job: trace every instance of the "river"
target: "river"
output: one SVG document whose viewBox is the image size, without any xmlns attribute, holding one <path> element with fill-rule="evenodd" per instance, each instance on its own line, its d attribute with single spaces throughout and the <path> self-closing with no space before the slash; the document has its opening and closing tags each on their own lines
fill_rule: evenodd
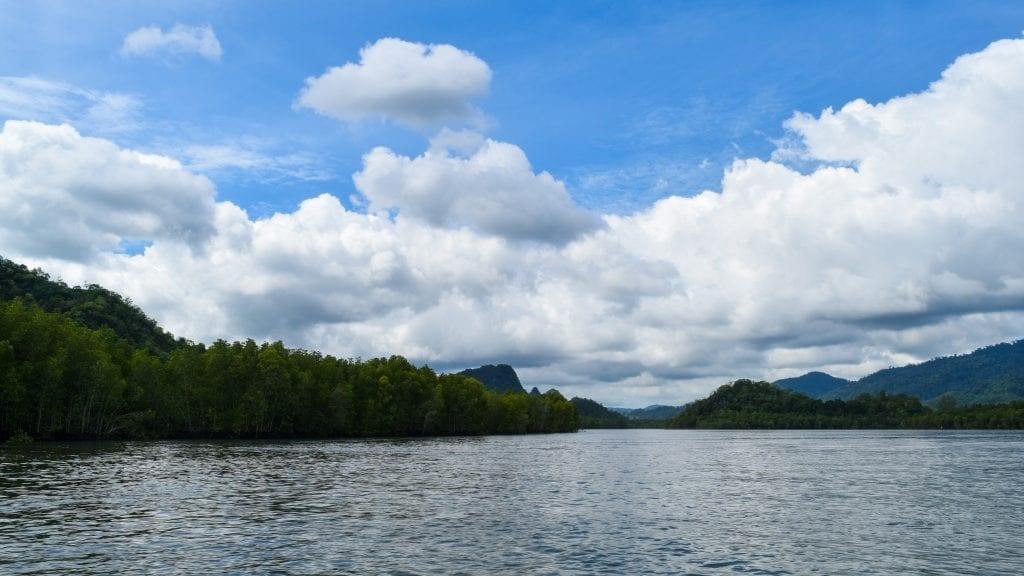
<svg viewBox="0 0 1024 576">
<path fill-rule="evenodd" d="M 278 442 L 213 441 L 47 444 L 0 448 L 0 574 L 823 574 L 1018 575 L 1024 573 L 1024 433 L 1010 432 L 886 431 L 701 431 L 623 430 L 537 436 Z"/>
</svg>

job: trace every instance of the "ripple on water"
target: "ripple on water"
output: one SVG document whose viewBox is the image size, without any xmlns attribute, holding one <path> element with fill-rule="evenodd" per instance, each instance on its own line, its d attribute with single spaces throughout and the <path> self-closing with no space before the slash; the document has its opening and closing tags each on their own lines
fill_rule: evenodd
<svg viewBox="0 0 1024 576">
<path fill-rule="evenodd" d="M 179 442 L 36 445 L 0 453 L 0 574 L 216 573 L 347 574 L 870 574 L 1024 574 L 1019 553 L 1024 547 L 1024 435 L 1018 433 L 605 431 L 549 436 L 319 442 Z"/>
</svg>

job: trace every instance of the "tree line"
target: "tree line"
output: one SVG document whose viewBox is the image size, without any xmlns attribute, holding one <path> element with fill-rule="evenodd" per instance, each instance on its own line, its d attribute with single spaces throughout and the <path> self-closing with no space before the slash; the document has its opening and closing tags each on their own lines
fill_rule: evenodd
<svg viewBox="0 0 1024 576">
<path fill-rule="evenodd" d="M 739 380 L 719 388 L 707 398 L 693 402 L 668 424 L 672 428 L 746 429 L 753 428 L 778 429 L 866 429 L 870 428 L 943 429 L 967 428 L 1024 429 L 1024 402 L 958 407 L 954 403 L 940 402 L 938 409 L 931 409 L 914 396 L 881 392 L 873 395 L 863 394 L 852 400 L 818 400 L 801 393 L 781 388 L 770 383 Z"/>
<path fill-rule="evenodd" d="M 575 405 L 579 415 L 580 429 L 620 429 L 643 428 L 665 428 L 666 419 L 646 418 L 629 418 L 624 415 L 614 411 L 589 398 L 573 397 L 570 401 Z"/>
<path fill-rule="evenodd" d="M 54 280 L 46 273 L 39 269 L 31 270 L 25 266 L 0 257 L 0 301 L 9 301 L 19 298 L 30 304 L 35 304 L 47 311 L 61 313 L 80 325 L 92 329 L 109 328 L 133 346 L 159 354 L 169 352 L 186 342 L 176 338 L 161 328 L 129 299 L 115 292 L 94 284 L 83 287 L 70 287 L 59 279 Z"/>
<path fill-rule="evenodd" d="M 67 315 L 48 311 L 20 298 L 0 303 L 0 439 L 28 435 L 37 439 L 339 437 L 541 433 L 576 431 L 580 422 L 574 405 L 554 390 L 538 396 L 519 393 L 494 394 L 473 378 L 451 374 L 436 374 L 429 366 L 416 367 L 401 356 L 370 359 L 341 359 L 315 352 L 286 348 L 281 342 L 267 343 L 218 341 L 209 346 L 180 341 L 167 352 L 133 345 L 109 328 L 92 329 L 76 323 Z"/>
<path fill-rule="evenodd" d="M 951 393 L 960 404 L 989 404 L 1004 403 L 1024 399 L 1024 339 L 1013 342 L 1002 343 L 978 349 L 969 354 L 935 358 L 926 362 L 878 371 L 838 390 L 839 394 L 829 394 L 824 397 L 853 398 L 841 392 L 872 393 L 882 390 L 908 394 L 922 399 L 925 403 L 934 404 L 943 393 Z"/>
</svg>

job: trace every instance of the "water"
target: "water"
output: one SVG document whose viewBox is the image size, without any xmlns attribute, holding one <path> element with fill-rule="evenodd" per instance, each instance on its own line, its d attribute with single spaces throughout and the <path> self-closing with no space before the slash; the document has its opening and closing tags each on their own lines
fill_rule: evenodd
<svg viewBox="0 0 1024 576">
<path fill-rule="evenodd" d="M 1024 434 L 987 432 L 724 432 L 633 430 L 543 436 L 351 441 L 99 443 L 0 448 L 0 574 L 250 574 L 845 574 L 1024 574 Z"/>
</svg>

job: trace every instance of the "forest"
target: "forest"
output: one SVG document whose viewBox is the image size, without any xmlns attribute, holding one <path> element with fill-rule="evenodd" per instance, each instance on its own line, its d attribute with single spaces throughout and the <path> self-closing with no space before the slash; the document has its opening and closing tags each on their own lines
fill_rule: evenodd
<svg viewBox="0 0 1024 576">
<path fill-rule="evenodd" d="M 617 429 L 640 428 L 665 428 L 667 418 L 636 417 L 632 418 L 612 410 L 589 398 L 573 397 L 570 401 L 576 406 L 580 421 L 580 427 L 584 429 Z M 631 411 L 644 415 L 651 414 L 658 415 L 657 411 L 646 409 L 635 409 Z M 674 407 L 667 407 L 673 411 Z"/>
<path fill-rule="evenodd" d="M 53 279 L 42 270 L 31 270 L 25 266 L 4 258 L 0 256 L 0 301 L 9 301 L 19 298 L 27 303 L 37 305 L 47 311 L 63 314 L 78 325 L 93 329 L 110 328 L 118 337 L 127 341 L 131 346 L 157 353 L 166 353 L 185 343 L 185 339 L 176 339 L 161 328 L 128 299 L 115 292 L 94 284 L 83 287 L 70 287 L 59 279 Z"/>
<path fill-rule="evenodd" d="M 107 327 L 89 328 L 65 313 L 48 311 L 20 297 L 0 303 L 0 441 L 11 437 L 41 439 L 290 438 L 547 433 L 576 431 L 579 421 L 575 406 L 554 389 L 542 395 L 488 392 L 479 381 L 465 376 L 436 373 L 428 366 L 416 367 L 400 356 L 367 360 L 336 358 L 316 352 L 288 349 L 281 342 L 267 343 L 218 341 L 209 346 L 167 339 L 143 337 L 133 344 Z"/>
<path fill-rule="evenodd" d="M 823 399 L 835 398 L 849 400 L 865 393 L 871 394 L 884 390 L 890 393 L 903 393 L 917 397 L 927 404 L 934 405 L 943 394 L 950 394 L 961 404 L 994 404 L 1024 400 L 1024 340 L 997 344 L 978 349 L 969 354 L 934 358 L 925 362 L 881 370 L 854 382 L 849 382 L 822 393 L 819 397 Z"/>
<path fill-rule="evenodd" d="M 916 397 L 904 394 L 889 394 L 883 391 L 873 395 L 863 394 L 851 400 L 821 400 L 765 382 L 739 380 L 719 388 L 707 398 L 691 403 L 675 418 L 668 422 L 671 428 L 747 429 L 963 429 L 976 428 L 999 429 L 1024 429 L 1024 401 L 986 405 L 957 406 L 949 397 L 940 400 L 936 409 L 929 408 Z"/>
<path fill-rule="evenodd" d="M 722 386 L 707 398 L 693 402 L 670 420 L 634 420 L 583 397 L 566 400 L 557 390 L 526 394 L 510 366 L 491 366 L 456 374 L 436 374 L 429 366 L 416 367 L 401 356 L 370 359 L 343 359 L 273 343 L 216 341 L 209 346 L 173 338 L 130 301 L 99 286 L 71 287 L 37 270 L 0 258 L 0 441 L 10 438 L 31 439 L 293 438 L 545 433 L 591 428 L 675 427 L 679 428 L 1024 428 L 1024 401 L 960 406 L 954 393 L 943 394 L 930 407 L 914 396 L 881 391 L 845 400 L 821 400 L 765 382 L 741 380 Z M 966 359 L 1018 352 L 1021 342 L 982 350 Z M 486 388 L 480 379 L 508 379 L 505 392 Z"/>
</svg>

